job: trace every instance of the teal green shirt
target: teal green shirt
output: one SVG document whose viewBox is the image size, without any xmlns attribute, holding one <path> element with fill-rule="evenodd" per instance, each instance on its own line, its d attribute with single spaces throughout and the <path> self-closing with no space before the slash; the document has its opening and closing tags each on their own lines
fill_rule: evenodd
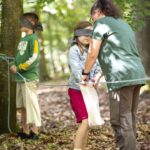
<svg viewBox="0 0 150 150">
<path fill-rule="evenodd" d="M 99 40 L 103 41 L 100 50 L 99 55 L 99 59 L 101 67 L 106 79 L 106 81 L 110 82 L 117 81 L 122 81 L 124 82 L 112 83 L 107 83 L 109 91 L 115 90 L 125 86 L 136 85 L 145 83 L 145 80 L 140 80 L 141 78 L 145 78 L 145 73 L 144 68 L 141 62 L 138 51 L 137 49 L 135 36 L 133 31 L 129 25 L 121 19 L 115 19 L 112 17 L 105 17 L 96 21 L 94 25 L 93 38 Z M 133 81 L 134 79 L 138 79 L 137 81 Z M 131 81 L 125 81 L 127 80 L 133 80 Z"/>
<path fill-rule="evenodd" d="M 17 67 L 17 71 L 25 78 L 27 79 L 27 81 L 37 80 L 38 78 L 38 72 L 39 54 L 40 50 L 39 49 L 38 36 L 37 38 L 36 34 L 35 34 L 26 35 L 26 36 L 22 38 L 21 39 L 18 46 L 15 58 L 15 62 L 14 62 Z M 16 75 L 16 81 L 19 82 L 23 82 L 23 80 L 17 73 Z"/>
</svg>

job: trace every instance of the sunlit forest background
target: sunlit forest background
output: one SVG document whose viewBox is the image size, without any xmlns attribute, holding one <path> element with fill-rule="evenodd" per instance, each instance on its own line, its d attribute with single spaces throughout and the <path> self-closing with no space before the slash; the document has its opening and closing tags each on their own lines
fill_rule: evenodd
<svg viewBox="0 0 150 150">
<path fill-rule="evenodd" d="M 24 11 L 34 11 L 38 13 L 44 26 L 44 32 L 41 36 L 41 56 L 40 73 L 40 77 L 41 81 L 53 78 L 66 77 L 68 76 L 69 71 L 67 63 L 67 55 L 68 47 L 70 46 L 70 42 L 73 36 L 73 29 L 75 25 L 78 21 L 85 20 L 89 20 L 90 18 L 90 8 L 92 5 L 93 1 L 91 0 L 70 0 L 62 1 L 58 0 L 52 1 L 53 0 L 43 1 L 36 1 L 30 0 L 32 1 L 28 1 L 24 2 Z M 145 23 L 144 20 L 144 16 L 146 16 L 148 12 L 145 10 L 144 5 L 148 7 L 147 2 L 143 3 L 142 4 L 142 8 L 138 1 L 137 0 L 131 1 L 131 0 L 127 2 L 116 0 L 116 4 L 120 5 L 123 16 L 131 25 L 135 30 L 136 31 L 141 28 L 142 28 Z"/>
<path fill-rule="evenodd" d="M 14 3 L 13 1 L 7 0 L 1 3 L 1 23 L 6 25 L 5 16 L 9 21 L 9 17 L 16 20 L 16 26 L 14 20 L 9 26 L 13 24 L 16 28 L 15 27 L 16 32 L 19 32 L 18 26 L 19 20 L 19 13 L 28 12 L 36 12 L 40 17 L 40 19 L 44 27 L 44 33 L 39 34 L 41 46 L 41 58 L 39 70 L 40 74 L 40 80 L 43 81 L 51 79 L 57 79 L 62 77 L 67 78 L 69 71 L 67 63 L 67 52 L 70 45 L 70 42 L 73 36 L 73 30 L 75 25 L 78 21 L 85 20 L 90 20 L 90 9 L 94 0 L 63 0 L 65 1 L 57 0 L 18 0 Z M 145 18 L 148 18 L 149 12 L 149 1 L 145 0 L 130 0 L 126 1 L 120 0 L 115 0 L 115 3 L 119 6 L 122 13 L 123 18 L 132 26 L 137 33 L 143 28 L 146 23 L 149 24 L 145 20 Z M 10 6 L 13 10 L 13 4 L 14 6 L 14 14 L 7 12 L 2 16 L 2 4 L 4 3 L 5 12 Z M 14 56 L 15 46 L 14 49 L 10 52 L 10 48 L 6 50 Z M 137 40 L 141 40 L 141 34 L 137 35 Z M 142 50 L 141 48 L 142 42 L 139 46 L 139 49 Z M 16 2 L 18 7 L 16 9 L 15 7 Z M 1 31 L 3 32 L 3 27 L 1 27 Z M 4 41 L 1 41 L 3 45 Z M 3 35 L 1 32 L 1 37 Z M 145 45 L 145 43 L 142 44 Z"/>
<path fill-rule="evenodd" d="M 66 84 L 70 73 L 67 61 L 68 61 L 67 56 L 73 35 L 74 26 L 75 26 L 77 22 L 84 20 L 90 20 L 90 9 L 95 0 L 0 0 L 0 150 L 48 150 L 71 150 L 73 137 L 72 136 L 76 129 L 73 113 L 71 111 L 67 94 L 67 86 L 58 86 L 56 85 Z M 21 36 L 19 25 L 19 17 L 25 12 L 36 12 L 40 18 L 41 23 L 43 24 L 44 31 L 38 33 L 40 44 L 40 62 L 39 66 L 40 84 L 38 91 L 39 100 L 42 116 L 42 124 L 40 140 L 36 142 L 28 141 L 22 141 L 16 138 L 15 134 L 3 134 L 5 133 L 9 133 L 9 127 L 15 133 L 19 127 L 16 115 L 16 101 L 15 94 L 16 84 L 13 75 L 9 74 L 9 64 L 8 57 L 14 57 L 17 46 Z M 118 6 L 122 14 L 122 18 L 126 20 L 131 25 L 135 32 L 138 47 L 142 61 L 146 71 L 146 75 L 150 76 L 150 0 L 113 0 Z M 112 131 L 109 122 L 109 103 L 107 89 L 108 88 L 100 86 L 98 92 L 100 103 L 102 116 L 106 122 L 104 126 L 93 129 L 90 130 L 89 139 L 87 150 L 116 150 L 116 146 L 114 140 Z M 142 87 L 139 104 L 138 115 L 138 128 L 137 137 L 139 150 L 150 150 L 150 144 L 150 82 L 147 80 L 147 86 Z"/>
<path fill-rule="evenodd" d="M 65 1 L 57 0 L 25 0 L 19 5 L 23 7 L 23 12 L 27 12 L 29 11 L 36 12 L 39 16 L 44 28 L 44 33 L 39 34 L 41 46 L 41 58 L 39 70 L 40 74 L 40 80 L 43 81 L 51 79 L 65 78 L 68 77 L 69 71 L 67 63 L 67 57 L 68 47 L 70 46 L 70 42 L 73 36 L 73 30 L 75 25 L 78 21 L 85 20 L 90 20 L 90 7 L 92 6 L 93 0 L 63 0 Z M 130 0 L 129 1 L 115 0 L 115 1 L 121 9 L 123 16 L 123 18 L 131 24 L 135 31 L 139 31 L 145 24 L 145 16 L 149 15 L 148 7 L 146 10 L 145 8 L 149 5 L 148 1 Z"/>
</svg>

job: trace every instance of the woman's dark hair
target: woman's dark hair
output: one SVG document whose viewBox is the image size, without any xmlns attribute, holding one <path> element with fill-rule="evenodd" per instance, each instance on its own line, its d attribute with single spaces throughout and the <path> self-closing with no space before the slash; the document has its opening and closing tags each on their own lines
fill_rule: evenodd
<svg viewBox="0 0 150 150">
<path fill-rule="evenodd" d="M 117 19 L 117 18 L 121 17 L 121 14 L 118 8 L 113 4 L 112 0 L 97 0 L 93 5 L 91 9 L 91 14 L 97 9 L 103 12 L 106 16 L 110 16 Z"/>
<path fill-rule="evenodd" d="M 93 25 L 88 21 L 81 21 L 77 23 L 74 29 L 74 33 L 76 30 L 82 29 L 86 29 L 85 28 Z M 74 35 L 72 45 L 77 44 L 77 36 Z"/>
</svg>

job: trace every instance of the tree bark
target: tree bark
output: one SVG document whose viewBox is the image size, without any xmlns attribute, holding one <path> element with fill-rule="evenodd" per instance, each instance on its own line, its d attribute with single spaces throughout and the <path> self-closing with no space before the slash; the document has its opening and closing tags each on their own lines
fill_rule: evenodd
<svg viewBox="0 0 150 150">
<path fill-rule="evenodd" d="M 40 56 L 39 71 L 40 81 L 47 81 L 51 79 L 49 75 L 50 73 L 49 74 L 47 68 L 46 64 L 46 60 L 44 50 L 44 38 L 42 34 L 39 34 L 39 35 L 41 39 L 41 46 L 42 48 L 40 52 Z"/>
<path fill-rule="evenodd" d="M 146 72 L 147 75 L 150 76 L 150 56 L 149 58 L 150 54 L 150 14 L 149 14 L 144 17 L 145 25 L 140 31 L 138 31 L 136 35 L 137 37 L 138 48 L 139 48 L 142 59 Z M 148 5 L 144 5 L 145 12 L 146 11 L 148 12 L 150 10 L 150 6 Z M 142 4 L 143 3 L 149 2 L 150 4 L 149 0 L 141 0 Z"/>
<path fill-rule="evenodd" d="M 57 75 L 57 69 L 55 63 L 54 54 L 52 46 L 53 48 L 53 40 L 51 35 L 52 31 L 50 24 L 52 24 L 52 20 L 50 15 L 48 15 L 47 22 L 48 20 L 47 25 L 47 27 L 50 33 L 49 35 L 49 39 L 50 53 L 51 61 L 52 69 L 54 73 L 55 74 L 50 76 L 54 76 Z"/>
<path fill-rule="evenodd" d="M 20 36 L 20 34 L 19 19 L 22 13 L 23 9 L 23 4 L 22 0 L 2 0 L 2 10 L 1 27 L 1 31 L 0 36 L 1 34 L 0 45 L 0 53 L 6 54 L 8 56 L 14 56 Z M 15 131 L 16 127 L 16 117 L 15 88 L 15 82 L 11 81 L 11 82 L 8 82 L 8 62 L 4 61 L 0 58 L 0 133 L 5 133 L 11 131 L 9 130 Z M 9 104 L 9 95 L 10 97 L 10 108 L 8 108 Z M 10 87 L 10 94 L 8 93 L 9 89 Z M 11 86 L 8 85 L 8 83 L 10 83 Z M 9 111 L 10 109 L 10 113 Z"/>
<path fill-rule="evenodd" d="M 149 58 L 150 54 L 150 15 L 146 15 L 148 16 L 145 16 L 145 26 L 138 32 L 137 32 L 136 36 L 137 34 L 137 40 L 138 46 L 140 50 L 140 54 L 142 59 L 142 63 L 143 62 L 146 73 L 146 75 L 150 77 L 150 56 Z M 147 81 L 147 85 L 145 87 L 144 85 L 143 92 L 150 92 L 150 81 Z M 147 6 L 144 8 L 148 11 L 150 8 L 149 6 Z M 142 0 L 142 2 L 147 2 L 150 0 Z"/>
<path fill-rule="evenodd" d="M 147 75 L 150 76 L 150 17 L 146 17 L 145 21 L 145 25 L 142 29 L 142 30 L 137 33 L 137 40 L 138 46 L 140 50 L 140 52 L 142 59 L 146 72 Z"/>
<path fill-rule="evenodd" d="M 40 45 L 41 49 L 40 50 L 40 56 L 39 71 L 39 77 L 40 81 L 47 81 L 51 79 L 50 77 L 50 73 L 48 71 L 47 67 L 46 63 L 47 65 L 44 51 L 44 38 L 42 33 L 40 32 L 38 32 L 38 36 L 39 36 L 41 40 Z M 34 8 L 37 15 L 40 16 L 40 10 L 37 4 L 35 7 L 36 8 Z"/>
</svg>

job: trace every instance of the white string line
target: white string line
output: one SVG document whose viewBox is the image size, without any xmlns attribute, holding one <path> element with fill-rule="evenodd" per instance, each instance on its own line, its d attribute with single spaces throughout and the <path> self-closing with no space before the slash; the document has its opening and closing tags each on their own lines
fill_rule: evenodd
<svg viewBox="0 0 150 150">
<path fill-rule="evenodd" d="M 112 81 L 102 81 L 98 82 L 98 85 L 103 84 L 113 84 L 124 83 L 129 82 L 142 81 L 146 81 L 150 80 L 150 77 L 147 77 L 145 78 L 134 79 L 128 80 Z M 69 84 L 47 84 L 39 83 L 39 85 L 48 86 L 56 87 L 57 86 L 69 86 Z M 18 72 L 17 73 L 26 83 L 26 81 L 30 81 L 31 80 L 27 79 L 24 77 Z M 88 82 L 84 81 L 83 84 L 95 84 L 91 82 Z M 80 83 L 75 83 L 78 84 Z"/>
<path fill-rule="evenodd" d="M 112 81 L 101 81 L 97 83 L 99 84 L 113 84 L 124 83 L 129 82 L 142 81 L 146 81 L 150 80 L 150 77 L 146 77 L 144 78 L 134 79 L 126 80 Z M 47 84 L 39 83 L 39 85 L 50 86 L 69 86 L 69 84 L 57 84 L 53 85 L 51 84 Z M 18 72 L 16 73 L 25 81 L 29 82 L 31 80 L 24 78 L 26 77 L 24 77 Z M 8 59 L 12 59 L 12 57 L 2 56 L 0 56 L 0 57 L 4 57 L 2 58 L 6 57 Z M 84 81 L 85 84 L 88 84 L 89 82 Z M 78 82 L 77 84 L 79 84 Z"/>
<path fill-rule="evenodd" d="M 10 104 L 11 106 L 10 101 L 10 95 L 11 97 L 10 91 L 10 87 L 11 89 L 10 84 L 10 77 L 9 64 L 9 58 L 8 60 L 8 128 L 10 133 L 12 133 L 12 131 L 10 127 L 10 106 L 11 108 Z"/>
</svg>

